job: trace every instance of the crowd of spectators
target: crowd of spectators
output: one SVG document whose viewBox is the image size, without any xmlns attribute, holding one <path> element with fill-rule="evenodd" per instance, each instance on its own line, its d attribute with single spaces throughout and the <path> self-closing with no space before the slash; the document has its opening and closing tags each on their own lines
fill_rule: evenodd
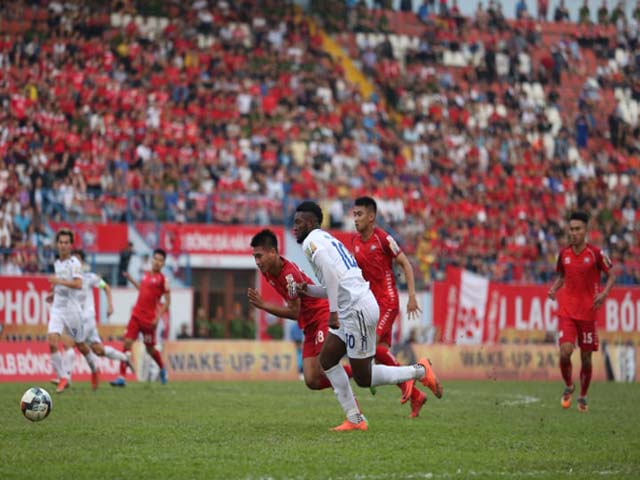
<svg viewBox="0 0 640 480">
<path fill-rule="evenodd" d="M 425 2 L 415 17 L 421 35 L 399 50 L 388 35 L 379 43 L 359 42 L 354 56 L 379 87 L 380 97 L 362 98 L 358 86 L 348 81 L 341 63 L 322 49 L 322 38 L 303 14 L 287 2 L 275 0 L 156 2 L 158 17 L 140 17 L 136 2 L 29 1 L 2 2 L 0 49 L 0 196 L 0 248 L 13 248 L 0 265 L 0 271 L 37 269 L 39 247 L 48 242 L 46 219 L 118 221 L 148 219 L 179 222 L 286 223 L 288 206 L 303 197 L 321 199 L 333 228 L 349 227 L 349 205 L 354 196 L 373 195 L 378 199 L 383 223 L 397 234 L 408 254 L 416 254 L 427 282 L 451 261 L 499 280 L 547 281 L 553 270 L 554 257 L 563 238 L 567 210 L 586 208 L 596 220 L 593 242 L 605 245 L 618 265 L 626 264 L 623 282 L 640 282 L 636 213 L 639 199 L 638 143 L 637 20 L 618 15 L 611 26 L 588 34 L 565 35 L 552 45 L 545 44 L 540 23 L 523 10 L 515 23 L 504 19 L 499 2 L 492 0 L 471 19 L 461 17 L 454 2 Z M 362 2 L 335 2 L 315 2 L 321 23 L 342 22 L 357 32 L 393 34 L 392 12 L 368 9 Z M 568 106 L 563 94 L 567 78 L 581 78 L 579 96 Z M 587 71 L 582 57 L 593 50 L 600 58 L 597 71 Z M 615 88 L 617 106 L 605 103 Z"/>
</svg>

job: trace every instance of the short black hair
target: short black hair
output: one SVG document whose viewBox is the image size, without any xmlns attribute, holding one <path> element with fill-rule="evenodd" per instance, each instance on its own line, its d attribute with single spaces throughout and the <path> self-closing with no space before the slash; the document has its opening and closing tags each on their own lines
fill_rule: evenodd
<svg viewBox="0 0 640 480">
<path fill-rule="evenodd" d="M 84 262 L 86 258 L 86 255 L 83 249 L 77 248 L 79 249 L 76 249 L 72 250 L 71 255 L 75 255 L 77 256 Z"/>
<path fill-rule="evenodd" d="M 323 214 L 321 209 L 319 205 L 312 201 L 304 201 L 296 207 L 296 212 L 310 213 L 315 216 L 319 224 L 321 225 L 323 220 Z"/>
<path fill-rule="evenodd" d="M 264 229 L 254 235 L 251 241 L 250 246 L 254 248 L 257 247 L 262 247 L 268 249 L 272 248 L 278 251 L 278 242 L 277 237 L 274 232 L 269 229 Z"/>
<path fill-rule="evenodd" d="M 166 251 L 160 248 L 156 248 L 153 252 L 153 255 L 158 254 L 162 256 L 164 260 L 167 256 Z"/>
<path fill-rule="evenodd" d="M 586 224 L 588 224 L 590 218 L 589 214 L 583 211 L 573 211 L 570 216 L 569 221 L 574 220 L 582 221 Z"/>
<path fill-rule="evenodd" d="M 364 207 L 372 211 L 377 214 L 377 206 L 376 201 L 372 198 L 368 196 L 357 197 L 354 203 L 355 206 L 359 206 Z"/>
<path fill-rule="evenodd" d="M 73 244 L 74 242 L 74 235 L 72 231 L 68 228 L 60 228 L 57 232 L 55 238 L 56 242 L 58 242 L 59 238 L 62 236 L 68 236 L 70 239 L 70 243 Z"/>
</svg>

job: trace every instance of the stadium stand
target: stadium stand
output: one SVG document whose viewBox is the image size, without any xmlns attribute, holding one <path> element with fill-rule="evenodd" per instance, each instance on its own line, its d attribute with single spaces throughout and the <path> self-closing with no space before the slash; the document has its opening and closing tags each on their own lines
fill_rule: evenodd
<svg viewBox="0 0 640 480">
<path fill-rule="evenodd" d="M 1 4 L 0 75 L 0 153 L 4 165 L 0 172 L 2 273 L 37 271 L 50 259 L 48 220 L 153 221 L 286 224 L 291 205 L 301 198 L 321 198 L 335 229 L 349 225 L 348 208 L 352 197 L 371 193 L 378 199 L 384 223 L 399 236 L 406 251 L 416 257 L 425 282 L 439 275 L 450 262 L 504 281 L 548 281 L 570 208 L 587 208 L 598 223 L 592 240 L 609 248 L 622 283 L 638 283 L 638 106 L 638 20 L 618 15 L 614 22 L 596 27 L 568 22 L 541 22 L 526 16 L 510 22 L 491 3 L 474 18 L 463 18 L 453 7 L 438 14 L 399 12 L 334 1 L 312 2 L 319 24 L 333 35 L 376 85 L 378 93 L 363 99 L 358 85 L 348 81 L 341 61 L 323 50 L 321 36 L 308 18 L 290 4 L 276 0 L 235 2 L 198 0 L 190 3 L 137 2 L 16 1 Z"/>
</svg>

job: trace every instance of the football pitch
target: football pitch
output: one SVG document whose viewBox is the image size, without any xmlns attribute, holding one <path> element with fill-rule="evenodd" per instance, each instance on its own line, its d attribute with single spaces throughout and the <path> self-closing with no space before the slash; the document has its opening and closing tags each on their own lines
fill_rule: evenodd
<svg viewBox="0 0 640 480">
<path fill-rule="evenodd" d="M 408 419 L 409 405 L 399 405 L 399 389 L 381 386 L 373 397 L 367 389 L 354 388 L 369 423 L 369 432 L 328 432 L 344 418 L 331 390 L 308 391 L 302 382 L 219 382 L 152 384 L 135 382 L 120 390 L 103 383 L 95 393 L 87 383 L 78 383 L 61 395 L 55 394 L 51 385 L 39 384 L 53 394 L 53 412 L 39 424 L 27 421 L 20 412 L 19 399 L 30 384 L 0 384 L 0 479 L 40 478 L 45 479 L 380 479 L 609 478 L 640 478 L 639 384 L 593 383 L 590 393 L 590 411 L 583 415 L 574 407 L 564 411 L 559 404 L 561 386 L 557 383 L 531 382 L 444 382 L 445 394 L 441 401 L 431 396 L 418 419 Z"/>
</svg>

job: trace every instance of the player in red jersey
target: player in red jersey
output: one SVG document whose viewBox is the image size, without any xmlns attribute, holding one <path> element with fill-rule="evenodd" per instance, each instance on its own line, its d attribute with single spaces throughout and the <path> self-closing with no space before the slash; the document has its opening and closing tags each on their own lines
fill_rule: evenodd
<svg viewBox="0 0 640 480">
<path fill-rule="evenodd" d="M 143 341 L 147 351 L 160 368 L 160 380 L 162 384 L 167 384 L 167 373 L 160 353 L 155 347 L 156 328 L 159 320 L 170 307 L 170 292 L 168 283 L 161 271 L 165 263 L 166 257 L 165 251 L 161 249 L 155 249 L 151 261 L 151 271 L 145 272 L 139 284 L 126 273 L 125 277 L 139 290 L 138 298 L 131 315 L 124 338 L 124 351 L 129 352 L 133 343 L 138 337 L 139 333 L 143 333 Z M 126 382 L 124 378 L 128 364 L 121 361 L 120 370 L 120 376 L 110 383 L 114 386 L 125 386 Z M 164 303 L 160 302 L 164 295 Z"/>
<path fill-rule="evenodd" d="M 367 196 L 356 198 L 354 205 L 353 212 L 355 226 L 358 233 L 352 237 L 351 249 L 364 277 L 369 283 L 380 309 L 380 315 L 377 326 L 377 342 L 375 358 L 377 363 L 396 366 L 400 364 L 390 351 L 393 324 L 399 315 L 399 299 L 394 272 L 392 266 L 394 261 L 401 266 L 404 272 L 409 293 L 407 312 L 410 319 L 417 318 L 421 311 L 416 300 L 413 270 L 407 257 L 390 234 L 376 226 L 377 205 L 374 199 Z M 401 404 L 411 399 L 411 418 L 417 417 L 426 400 L 426 395 L 417 388 L 409 389 L 409 381 L 398 385 L 402 391 Z"/>
<path fill-rule="evenodd" d="M 267 280 L 286 302 L 286 306 L 266 303 L 255 289 L 249 288 L 248 295 L 250 303 L 257 308 L 264 310 L 278 317 L 296 320 L 304 333 L 303 352 L 303 374 L 306 385 L 309 389 L 316 390 L 330 388 L 331 384 L 325 375 L 320 365 L 318 358 L 328 332 L 329 306 L 327 298 L 316 298 L 305 295 L 299 296 L 296 290 L 296 284 L 313 284 L 310 278 L 294 263 L 279 255 L 277 237 L 271 230 L 265 229 L 256 234 L 252 239 L 251 244 L 256 265 Z M 351 378 L 351 366 L 343 366 Z"/>
<path fill-rule="evenodd" d="M 587 394 L 592 375 L 592 352 L 597 351 L 599 347 L 595 316 L 597 310 L 603 303 L 615 282 L 615 276 L 610 273 L 611 261 L 600 249 L 586 242 L 589 215 L 583 212 L 574 212 L 569 219 L 569 246 L 560 251 L 556 265 L 557 276 L 548 293 L 549 299 L 555 299 L 557 291 L 564 287 L 558 296 L 559 337 L 560 353 L 560 367 L 565 386 L 561 401 L 562 408 L 570 408 L 572 395 L 575 389 L 572 378 L 572 367 L 571 358 L 576 340 L 581 352 L 581 368 L 580 375 L 581 389 L 577 403 L 579 411 L 588 412 Z M 607 279 L 604 289 L 600 290 L 601 273 L 606 273 Z"/>
</svg>

